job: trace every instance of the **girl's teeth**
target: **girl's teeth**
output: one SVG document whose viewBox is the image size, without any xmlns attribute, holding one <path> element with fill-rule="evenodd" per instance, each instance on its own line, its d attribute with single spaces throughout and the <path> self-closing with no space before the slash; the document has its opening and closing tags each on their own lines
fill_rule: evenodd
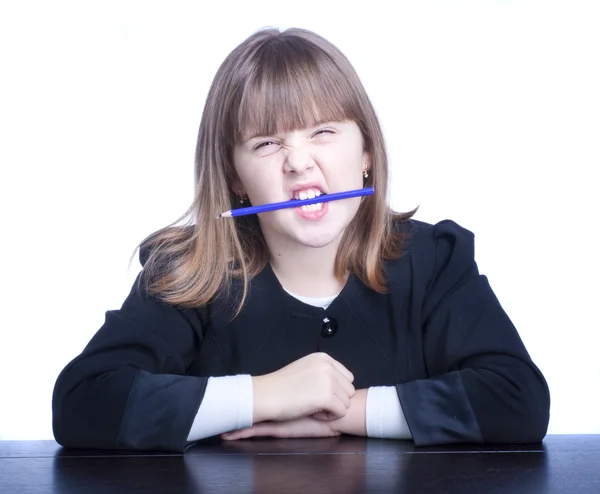
<svg viewBox="0 0 600 494">
<path fill-rule="evenodd" d="M 315 197 L 319 197 L 322 193 L 317 189 L 309 189 L 299 192 L 297 192 L 294 197 L 296 199 L 303 200 L 307 199 L 311 199 Z"/>
<path fill-rule="evenodd" d="M 312 212 L 317 211 L 322 209 L 323 204 L 321 203 L 315 203 L 317 204 L 305 205 L 301 206 L 301 209 L 306 212 Z"/>
</svg>

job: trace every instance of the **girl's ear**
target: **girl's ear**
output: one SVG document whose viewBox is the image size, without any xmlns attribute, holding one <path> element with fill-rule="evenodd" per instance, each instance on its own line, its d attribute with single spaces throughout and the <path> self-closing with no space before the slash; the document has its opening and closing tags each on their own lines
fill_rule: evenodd
<svg viewBox="0 0 600 494">
<path fill-rule="evenodd" d="M 231 184 L 230 187 L 233 193 L 240 197 L 246 196 L 246 192 L 245 191 L 242 183 L 240 179 L 236 178 Z"/>
<path fill-rule="evenodd" d="M 371 153 L 365 151 L 363 154 L 364 161 L 363 162 L 363 172 L 366 172 L 370 173 L 371 172 L 372 164 Z"/>
</svg>

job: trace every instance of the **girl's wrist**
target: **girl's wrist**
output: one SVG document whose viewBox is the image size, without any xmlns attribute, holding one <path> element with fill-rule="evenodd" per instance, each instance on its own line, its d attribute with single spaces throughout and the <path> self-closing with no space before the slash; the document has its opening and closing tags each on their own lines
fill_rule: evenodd
<svg viewBox="0 0 600 494">
<path fill-rule="evenodd" d="M 268 384 L 264 382 L 267 376 L 252 376 L 253 396 L 253 418 L 252 423 L 255 424 L 274 419 L 273 414 L 273 404 L 269 403 L 268 394 Z"/>
<path fill-rule="evenodd" d="M 351 403 L 345 416 L 332 422 L 332 428 L 333 430 L 342 434 L 347 434 L 361 436 L 366 436 L 366 402 L 368 389 L 358 389 L 351 399 Z"/>
</svg>

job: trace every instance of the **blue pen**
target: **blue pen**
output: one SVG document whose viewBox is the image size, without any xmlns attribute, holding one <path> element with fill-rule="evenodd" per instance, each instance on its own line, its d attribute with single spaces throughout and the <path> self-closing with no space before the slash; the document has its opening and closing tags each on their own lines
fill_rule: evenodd
<svg viewBox="0 0 600 494">
<path fill-rule="evenodd" d="M 310 199 L 300 200 L 293 200 L 236 209 L 221 213 L 218 217 L 234 217 L 260 213 L 270 211 L 287 208 L 293 208 L 311 204 L 319 203 L 362 196 L 373 195 L 375 190 L 370 187 L 366 188 L 330 194 L 324 194 Z"/>
</svg>

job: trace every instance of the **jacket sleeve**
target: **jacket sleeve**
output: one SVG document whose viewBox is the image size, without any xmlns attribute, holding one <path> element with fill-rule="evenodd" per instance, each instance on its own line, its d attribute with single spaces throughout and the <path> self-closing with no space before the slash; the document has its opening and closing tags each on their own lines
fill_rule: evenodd
<svg viewBox="0 0 600 494">
<path fill-rule="evenodd" d="M 483 443 L 524 443 L 541 441 L 546 433 L 549 420 L 550 399 L 548 386 L 542 374 L 532 361 L 515 327 L 501 306 L 486 277 L 480 274 L 474 259 L 474 235 L 451 221 L 443 221 L 432 227 L 433 242 L 428 242 L 434 252 L 426 258 L 435 259 L 434 265 L 426 269 L 428 273 L 414 288 L 421 291 L 422 302 L 420 327 L 424 360 L 429 378 L 417 380 L 397 385 L 397 390 L 414 442 L 418 446 L 460 442 Z"/>
<path fill-rule="evenodd" d="M 138 278 L 120 310 L 106 312 L 105 322 L 80 355 L 68 364 L 60 374 L 55 384 L 52 401 L 53 429 L 56 440 L 64 447 L 115 449 L 183 451 L 190 445 L 187 441 L 188 434 L 203 397 L 208 378 L 184 375 L 201 343 L 202 331 L 199 314 L 189 309 L 182 310 L 163 303 L 147 294 Z"/>
</svg>

